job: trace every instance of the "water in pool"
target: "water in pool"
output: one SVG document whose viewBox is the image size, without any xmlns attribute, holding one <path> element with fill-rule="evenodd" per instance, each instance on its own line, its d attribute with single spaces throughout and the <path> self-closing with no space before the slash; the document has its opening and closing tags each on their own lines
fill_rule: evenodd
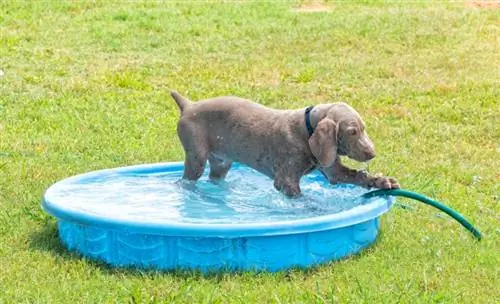
<svg viewBox="0 0 500 304">
<path fill-rule="evenodd" d="M 302 197 L 295 199 L 289 199 L 275 190 L 271 179 L 247 167 L 242 166 L 236 170 L 231 170 L 224 181 L 216 183 L 209 181 L 206 174 L 196 183 L 181 181 L 182 172 L 164 172 L 152 174 L 126 174 L 114 175 L 67 184 L 58 190 L 56 200 L 64 202 L 65 206 L 73 210 L 114 218 L 129 219 L 139 221 L 156 221 L 194 223 L 250 223 L 293 220 L 336 213 L 352 208 L 363 203 L 358 197 L 369 190 L 349 185 L 332 186 L 317 172 L 304 177 L 301 182 Z"/>
</svg>

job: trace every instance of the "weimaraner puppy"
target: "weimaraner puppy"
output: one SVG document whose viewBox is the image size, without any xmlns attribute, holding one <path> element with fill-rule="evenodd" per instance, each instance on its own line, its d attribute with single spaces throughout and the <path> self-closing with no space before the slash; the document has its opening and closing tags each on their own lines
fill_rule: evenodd
<svg viewBox="0 0 500 304">
<path fill-rule="evenodd" d="M 364 171 L 359 171 L 344 167 L 339 156 L 343 155 L 360 162 L 365 162 L 375 157 L 374 145 L 366 133 L 364 124 L 359 114 L 351 107 L 344 103 L 320 104 L 306 109 L 294 110 L 281 110 L 271 109 L 242 98 L 230 96 L 213 98 L 193 103 L 176 92 L 171 92 L 171 96 L 176 102 L 180 110 L 181 116 L 177 126 L 177 132 L 185 152 L 185 163 L 183 179 L 197 181 L 203 173 L 208 159 L 210 166 L 209 178 L 215 180 L 224 179 L 233 162 L 240 162 L 266 175 L 274 180 L 274 187 L 289 197 L 300 196 L 300 178 L 318 168 L 331 184 L 348 183 L 368 188 L 399 188 L 399 184 L 394 178 L 371 175 Z"/>
</svg>

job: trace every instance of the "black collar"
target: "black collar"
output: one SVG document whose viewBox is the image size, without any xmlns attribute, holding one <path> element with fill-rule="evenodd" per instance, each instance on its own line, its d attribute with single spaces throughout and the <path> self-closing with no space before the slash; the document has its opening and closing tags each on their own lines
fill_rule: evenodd
<svg viewBox="0 0 500 304">
<path fill-rule="evenodd" d="M 306 108 L 305 113 L 305 123 L 308 133 L 309 138 L 311 137 L 314 131 L 313 126 L 312 128 L 310 117 L 310 113 L 312 110 L 314 106 L 310 106 Z"/>
</svg>

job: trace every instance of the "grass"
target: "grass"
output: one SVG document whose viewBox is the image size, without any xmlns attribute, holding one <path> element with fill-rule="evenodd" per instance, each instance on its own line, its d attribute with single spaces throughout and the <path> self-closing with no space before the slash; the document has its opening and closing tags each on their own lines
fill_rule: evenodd
<svg viewBox="0 0 500 304">
<path fill-rule="evenodd" d="M 0 303 L 78 303 L 234 303 L 499 303 L 499 273 L 499 145 L 500 15 L 497 9 L 482 9 L 460 3 L 407 2 L 327 2 L 330 12 L 296 13 L 294 2 L 206 3 L 3 1 L 0 5 L 0 70 L 0 209 Z M 312 269 L 274 274 L 222 274 L 206 277 L 193 273 L 169 273 L 113 269 L 69 253 L 59 243 L 54 219 L 40 210 L 40 200 L 45 189 L 59 179 L 90 170 L 143 163 L 178 160 L 184 157 L 174 130 L 178 113 L 168 94 L 172 87 L 194 100 L 219 95 L 240 95 L 275 108 L 297 108 L 312 104 L 342 100 L 352 104 L 364 117 L 379 154 L 369 169 L 397 177 L 405 188 L 436 198 L 467 216 L 485 235 L 484 241 L 475 243 L 467 231 L 447 217 L 439 217 L 436 210 L 409 201 L 399 200 L 415 210 L 395 208 L 383 217 L 383 231 L 376 245 L 352 258 Z"/>
</svg>

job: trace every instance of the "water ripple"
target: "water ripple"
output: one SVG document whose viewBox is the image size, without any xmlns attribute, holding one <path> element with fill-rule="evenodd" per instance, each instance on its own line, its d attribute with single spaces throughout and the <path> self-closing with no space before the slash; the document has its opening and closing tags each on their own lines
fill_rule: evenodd
<svg viewBox="0 0 500 304">
<path fill-rule="evenodd" d="M 180 180 L 181 172 L 167 172 L 151 175 L 128 174 L 112 175 L 65 185 L 55 193 L 53 199 L 64 204 L 66 208 L 113 218 L 169 221 L 189 223 L 251 223 L 299 219 L 336 213 L 349 209 L 362 203 L 362 200 L 355 199 L 368 190 L 362 188 L 348 185 L 330 186 L 319 174 L 312 174 L 303 178 L 301 184 L 303 196 L 297 199 L 288 199 L 274 189 L 272 180 L 248 167 L 240 167 L 239 169 L 230 171 L 225 181 L 217 182 L 209 181 L 205 175 L 196 183 Z"/>
</svg>

